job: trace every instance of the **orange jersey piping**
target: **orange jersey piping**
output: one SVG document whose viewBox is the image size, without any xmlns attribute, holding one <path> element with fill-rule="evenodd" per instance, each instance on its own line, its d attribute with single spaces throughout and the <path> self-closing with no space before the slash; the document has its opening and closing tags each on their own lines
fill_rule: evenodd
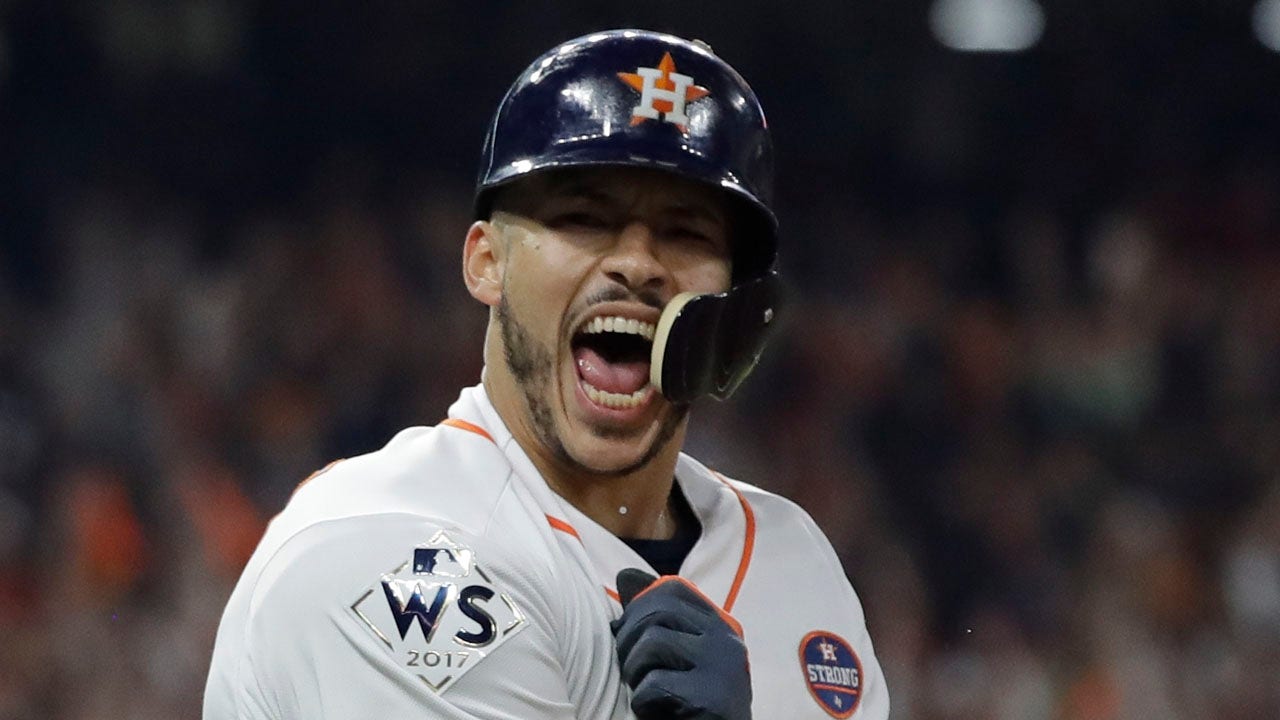
<svg viewBox="0 0 1280 720">
<path fill-rule="evenodd" d="M 754 548 L 756 531 L 756 523 L 754 513 L 749 502 L 743 494 L 718 472 L 712 471 L 720 481 L 733 491 L 740 503 L 744 513 L 745 523 L 745 529 L 742 556 L 724 606 L 726 612 L 731 613 L 749 567 Z"/>
<path fill-rule="evenodd" d="M 496 444 L 491 435 L 483 428 L 467 421 L 455 418 L 449 418 L 442 421 L 439 425 L 442 425 L 464 430 L 478 435 Z"/>
</svg>

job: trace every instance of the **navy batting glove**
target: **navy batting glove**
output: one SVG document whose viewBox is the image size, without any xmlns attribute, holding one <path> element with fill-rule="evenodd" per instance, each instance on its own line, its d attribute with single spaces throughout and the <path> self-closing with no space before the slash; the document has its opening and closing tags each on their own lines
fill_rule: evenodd
<svg viewBox="0 0 1280 720">
<path fill-rule="evenodd" d="M 624 613 L 611 624 L 616 640 L 623 679 L 633 690 L 631 707 L 639 720 L 750 720 L 752 695 L 748 659 L 740 625 L 688 581 L 675 575 L 658 578 L 636 568 L 621 570 L 616 581 Z"/>
</svg>

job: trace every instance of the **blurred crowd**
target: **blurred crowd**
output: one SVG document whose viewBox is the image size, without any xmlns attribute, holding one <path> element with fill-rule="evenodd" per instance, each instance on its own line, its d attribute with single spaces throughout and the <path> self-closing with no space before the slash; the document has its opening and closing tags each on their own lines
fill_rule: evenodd
<svg viewBox="0 0 1280 720">
<path fill-rule="evenodd" d="M 791 293 L 783 332 L 750 382 L 731 401 L 695 408 L 690 450 L 722 471 L 799 500 L 832 538 L 861 597 L 900 720 L 1259 720 L 1280 717 L 1280 132 L 1280 58 L 1250 41 L 1247 3 L 1045 3 L 1049 29 L 1040 47 L 1021 57 L 955 56 L 930 41 L 923 18 L 928 2 L 872 3 L 793 15 L 760 1 L 737 5 L 732 28 L 717 13 L 659 1 L 645 11 L 571 2 L 553 11 L 496 4 L 395 3 L 359 11 L 322 3 L 115 0 L 97 3 L 0 1 L 0 628 L 0 719 L 197 718 L 213 635 L 226 597 L 265 526 L 302 478 L 333 459 L 375 450 L 401 427 L 438 422 L 460 388 L 478 381 L 485 312 L 462 288 L 459 256 L 484 120 L 509 80 L 544 47 L 593 28 L 637 24 L 705 37 L 752 81 L 769 111 L 779 149 L 783 268 Z"/>
</svg>

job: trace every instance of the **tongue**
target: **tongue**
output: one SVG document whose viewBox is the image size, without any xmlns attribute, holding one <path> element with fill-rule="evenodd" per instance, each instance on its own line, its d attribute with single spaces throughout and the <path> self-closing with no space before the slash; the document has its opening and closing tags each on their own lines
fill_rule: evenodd
<svg viewBox="0 0 1280 720">
<path fill-rule="evenodd" d="M 599 390 L 622 394 L 630 394 L 639 390 L 649 382 L 649 363 L 645 361 L 610 362 L 590 348 L 581 347 L 574 350 L 575 361 L 581 378 Z"/>
</svg>

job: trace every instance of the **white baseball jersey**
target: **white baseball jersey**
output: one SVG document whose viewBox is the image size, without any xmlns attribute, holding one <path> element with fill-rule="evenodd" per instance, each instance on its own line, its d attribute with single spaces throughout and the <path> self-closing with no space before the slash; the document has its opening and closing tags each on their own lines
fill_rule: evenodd
<svg viewBox="0 0 1280 720">
<path fill-rule="evenodd" d="M 507 720 L 592 720 L 632 718 L 609 623 L 622 612 L 613 583 L 619 570 L 630 567 L 653 570 L 627 545 L 551 491 L 478 386 L 464 390 L 441 426 L 406 429 L 379 451 L 337 463 L 303 484 L 271 523 L 230 598 L 219 628 L 204 700 L 205 719 L 333 720 L 375 717 Z M 750 657 L 754 718 L 883 720 L 890 701 L 866 628 L 862 608 L 828 541 L 807 514 L 789 500 L 719 475 L 682 454 L 675 475 L 703 530 L 680 571 L 742 624 Z"/>
</svg>

